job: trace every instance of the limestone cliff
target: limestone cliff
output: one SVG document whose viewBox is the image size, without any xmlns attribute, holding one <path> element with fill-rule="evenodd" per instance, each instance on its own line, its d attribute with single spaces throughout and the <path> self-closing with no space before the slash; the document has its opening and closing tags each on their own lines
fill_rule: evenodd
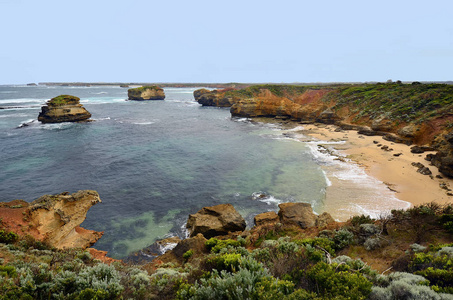
<svg viewBox="0 0 453 300">
<path fill-rule="evenodd" d="M 163 89 L 157 86 L 143 86 L 143 87 L 128 89 L 128 99 L 131 100 L 164 100 L 165 98 L 165 94 Z"/>
<path fill-rule="evenodd" d="M 41 108 L 41 111 L 37 119 L 43 123 L 51 123 L 72 122 L 87 121 L 92 115 L 79 103 L 80 99 L 77 97 L 69 95 L 60 95 L 47 101 L 46 105 Z"/>
<path fill-rule="evenodd" d="M 365 135 L 379 135 L 390 141 L 401 143 L 431 146 L 440 152 L 431 160 L 445 176 L 453 177 L 453 144 L 448 137 L 452 135 L 453 113 L 453 85 L 441 84 L 426 84 L 379 83 L 375 84 L 353 84 L 314 86 L 270 85 L 257 85 L 238 90 L 228 89 L 208 92 L 199 90 L 195 92 L 197 101 L 203 105 L 218 106 L 231 106 L 230 110 L 233 117 L 268 117 L 303 122 L 316 122 L 337 125 L 344 130 L 356 130 Z"/>
<path fill-rule="evenodd" d="M 0 210 L 3 220 L 3 225 L 20 235 L 28 234 L 39 240 L 59 249 L 68 248 L 87 248 L 94 244 L 104 233 L 85 229 L 79 226 L 86 219 L 86 214 L 91 207 L 101 201 L 97 192 L 90 190 L 84 190 L 71 194 L 65 193 L 54 195 L 45 195 L 30 203 L 23 201 L 16 201 L 8 203 L 1 203 Z"/>
</svg>

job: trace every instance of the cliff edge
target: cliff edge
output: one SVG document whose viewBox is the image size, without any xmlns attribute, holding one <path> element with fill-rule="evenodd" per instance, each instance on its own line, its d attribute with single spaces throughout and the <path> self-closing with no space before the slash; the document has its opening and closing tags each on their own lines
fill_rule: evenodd
<svg viewBox="0 0 453 300">
<path fill-rule="evenodd" d="M 2 217 L 2 225 L 8 230 L 14 232 L 19 235 L 29 234 L 36 239 L 58 249 L 71 248 L 80 248 L 85 249 L 93 245 L 104 233 L 85 229 L 79 226 L 85 220 L 88 210 L 94 205 L 101 202 L 99 195 L 96 191 L 88 190 L 82 190 L 72 194 L 66 193 L 54 195 L 45 195 L 30 203 L 21 200 L 17 200 L 7 203 L 0 203 L 0 214 Z"/>
</svg>

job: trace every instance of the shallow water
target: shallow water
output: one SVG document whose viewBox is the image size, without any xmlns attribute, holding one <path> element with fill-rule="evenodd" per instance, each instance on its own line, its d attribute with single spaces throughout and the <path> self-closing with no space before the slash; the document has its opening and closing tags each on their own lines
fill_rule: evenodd
<svg viewBox="0 0 453 300">
<path fill-rule="evenodd" d="M 317 151 L 312 144 L 282 135 L 292 133 L 297 129 L 284 129 L 278 124 L 252 122 L 246 119 L 231 119 L 229 109 L 202 107 L 192 99 L 193 88 L 165 88 L 166 101 L 126 101 L 127 89 L 116 87 L 39 87 L 0 86 L 0 107 L 10 107 L 0 110 L 0 169 L 0 201 L 19 199 L 31 201 L 44 194 L 53 194 L 65 191 L 74 192 L 81 189 L 93 189 L 99 192 L 103 202 L 90 209 L 83 227 L 106 232 L 95 248 L 109 251 L 110 256 L 120 258 L 151 244 L 157 239 L 172 235 L 186 236 L 183 227 L 189 213 L 194 213 L 204 206 L 226 203 L 232 203 L 251 225 L 254 214 L 277 209 L 278 203 L 291 201 L 311 203 L 317 213 L 325 211 L 342 212 L 336 216 L 344 219 L 353 214 L 379 211 L 380 207 L 375 207 L 376 198 L 389 199 L 381 193 L 385 188 L 372 183 L 365 187 L 364 180 L 371 180 L 366 174 L 352 168 L 350 164 L 342 164 Z M 92 114 L 93 123 L 80 123 L 42 124 L 36 121 L 41 105 L 47 100 L 61 94 L 68 94 L 80 97 L 82 103 Z M 340 194 L 336 201 L 326 202 L 326 188 L 330 189 L 334 186 L 347 187 L 348 193 Z M 269 196 L 263 199 L 255 197 L 256 193 L 264 193 Z M 18 128 L 23 122 L 29 126 Z M 390 199 L 390 205 L 397 202 Z"/>
</svg>

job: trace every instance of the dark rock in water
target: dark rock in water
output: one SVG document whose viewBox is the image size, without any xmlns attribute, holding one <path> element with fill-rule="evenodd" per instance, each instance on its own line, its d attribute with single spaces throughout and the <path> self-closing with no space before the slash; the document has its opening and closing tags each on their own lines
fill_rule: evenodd
<svg viewBox="0 0 453 300">
<path fill-rule="evenodd" d="M 37 84 L 35 83 L 28 83 L 27 86 L 37 86 Z"/>
<path fill-rule="evenodd" d="M 281 223 L 287 225 L 291 225 L 300 226 L 301 228 L 305 228 L 314 227 L 316 223 L 317 218 L 312 209 L 310 203 L 283 203 L 278 205 L 280 209 L 278 213 Z"/>
<path fill-rule="evenodd" d="M 120 85 L 120 87 L 124 88 L 128 88 L 130 86 L 128 85 L 122 84 L 124 85 Z"/>
<path fill-rule="evenodd" d="M 216 236 L 229 234 L 229 232 L 242 231 L 246 229 L 246 223 L 242 216 L 239 214 L 231 204 L 222 204 L 203 208 L 195 214 L 189 215 L 186 227 L 188 228 L 191 238 L 199 233 L 203 234 L 206 238 L 210 238 Z"/>
<path fill-rule="evenodd" d="M 41 111 L 37 119 L 43 123 L 77 122 L 84 121 L 90 119 L 91 115 L 83 106 L 83 105 L 79 103 L 80 99 L 77 97 L 69 95 L 60 95 L 48 101 L 45 106 L 42 106 Z"/>
<path fill-rule="evenodd" d="M 157 86 L 144 86 L 142 87 L 129 89 L 128 92 L 128 99 L 131 100 L 164 100 L 165 98 L 165 94 L 163 89 Z"/>
</svg>

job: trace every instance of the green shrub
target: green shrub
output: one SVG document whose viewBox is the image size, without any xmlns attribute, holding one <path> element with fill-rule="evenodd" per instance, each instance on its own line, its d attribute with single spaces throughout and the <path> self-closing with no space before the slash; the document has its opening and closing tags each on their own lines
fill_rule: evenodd
<svg viewBox="0 0 453 300">
<path fill-rule="evenodd" d="M 8 232 L 4 230 L 0 230 L 0 243 L 10 244 L 14 243 L 18 240 L 19 236 L 16 233 L 12 232 Z"/>
<path fill-rule="evenodd" d="M 187 261 L 192 257 L 194 252 L 193 251 L 191 248 L 190 250 L 186 251 L 183 255 L 183 259 L 186 261 Z"/>
<path fill-rule="evenodd" d="M 355 273 L 347 271 L 337 271 L 335 267 L 339 266 L 335 264 L 330 265 L 324 262 L 319 262 L 310 269 L 307 273 L 308 278 L 310 281 L 312 290 L 318 292 L 318 295 L 324 298 L 362 299 L 366 299 L 371 292 L 372 283 L 360 273 Z"/>
<path fill-rule="evenodd" d="M 374 222 L 374 220 L 368 215 L 363 215 L 363 214 L 359 216 L 354 216 L 351 220 L 351 224 L 354 226 L 358 226 L 362 224 L 373 224 Z"/>
<path fill-rule="evenodd" d="M 230 239 L 225 240 L 221 240 L 214 238 L 210 238 L 205 244 L 208 249 L 213 253 L 217 253 L 224 248 L 227 248 L 228 246 L 235 247 L 244 246 L 245 244 L 245 240 L 243 239 L 240 241 L 238 241 Z"/>
<path fill-rule="evenodd" d="M 241 262 L 242 257 L 240 254 L 234 253 L 225 253 L 227 254 L 218 255 L 208 260 L 208 262 L 214 265 L 214 266 L 218 271 L 225 270 L 229 272 L 234 272 L 238 269 Z"/>
<path fill-rule="evenodd" d="M 354 238 L 354 234 L 348 230 L 344 228 L 339 229 L 341 230 L 336 231 L 333 240 L 335 244 L 335 249 L 340 250 L 348 246 L 353 243 Z"/>
</svg>

